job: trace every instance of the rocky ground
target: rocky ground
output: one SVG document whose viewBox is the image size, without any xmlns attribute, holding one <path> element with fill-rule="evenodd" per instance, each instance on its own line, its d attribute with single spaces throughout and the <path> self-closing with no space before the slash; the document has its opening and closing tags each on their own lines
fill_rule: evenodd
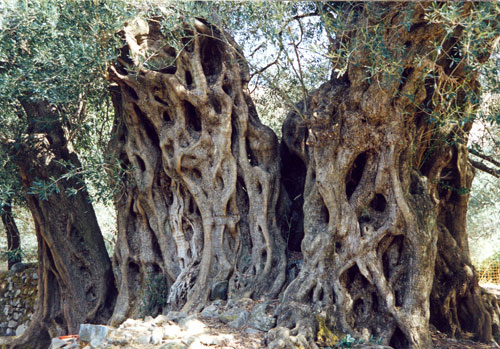
<svg viewBox="0 0 500 349">
<path fill-rule="evenodd" d="M 213 302 L 204 309 L 200 314 L 190 315 L 178 312 L 173 312 L 155 317 L 147 317 L 143 319 L 129 319 L 117 328 L 101 325 L 82 325 L 82 329 L 79 334 L 81 340 L 65 341 L 57 339 L 53 340 L 52 348 L 84 348 L 88 349 L 99 348 L 155 348 L 168 349 L 191 348 L 267 348 L 265 334 L 276 325 L 276 313 L 277 300 L 261 302 L 246 298 L 236 301 L 227 302 L 219 300 Z M 0 323 L 0 328 L 10 329 L 6 318 L 15 318 L 11 311 L 18 311 L 15 302 L 26 292 L 34 299 L 34 289 L 25 290 L 20 284 L 36 285 L 36 269 L 31 265 L 21 271 L 14 273 L 0 273 L 0 293 L 1 297 L 0 303 L 4 303 L 0 315 L 5 317 Z M 435 329 L 432 333 L 434 348 L 445 349 L 455 349 L 462 348 L 483 349 L 495 347 L 494 344 L 485 344 L 463 339 L 459 340 L 448 337 Z M 500 297 L 500 287 L 495 285 L 482 285 L 489 290 Z M 14 337 L 0 337 L 0 347 L 7 342 Z M 371 348 L 382 348 L 382 346 L 370 345 Z M 367 344 L 356 346 L 362 348 L 367 348 Z M 16 329 L 17 335 L 21 332 Z M 15 290 L 24 289 L 20 292 Z"/>
<path fill-rule="evenodd" d="M 72 343 L 54 339 L 51 348 L 55 349 L 64 348 L 83 348 L 87 349 L 102 348 L 132 348 L 136 349 L 155 348 L 167 349 L 196 348 L 267 348 L 265 337 L 265 330 L 275 325 L 272 313 L 275 308 L 276 302 L 254 302 L 249 299 L 243 299 L 238 302 L 228 303 L 217 301 L 208 306 L 199 315 L 189 315 L 178 312 L 173 312 L 155 317 L 147 317 L 143 319 L 128 319 L 118 328 L 100 325 L 82 325 L 79 335 L 80 339 Z M 479 343 L 468 340 L 460 340 L 449 338 L 435 329 L 432 334 L 434 348 L 445 349 L 457 349 L 462 348 L 485 349 L 495 345 Z M 390 348 L 386 346 L 360 344 L 352 348 Z"/>
<path fill-rule="evenodd" d="M 264 309 L 269 308 L 269 304 L 265 303 L 256 304 L 247 310 L 249 306 L 248 301 L 244 303 L 240 302 L 236 304 L 223 306 L 219 301 L 211 305 L 198 315 L 189 315 L 178 312 L 171 312 L 166 315 L 160 315 L 154 318 L 150 317 L 143 319 L 128 319 L 118 329 L 109 326 L 85 324 L 80 327 L 79 341 L 68 341 L 53 339 L 51 349 L 68 348 L 135 348 L 140 349 L 145 348 L 177 349 L 184 348 L 265 348 L 264 337 L 264 331 L 249 326 L 251 323 L 254 327 L 271 326 Z"/>
</svg>

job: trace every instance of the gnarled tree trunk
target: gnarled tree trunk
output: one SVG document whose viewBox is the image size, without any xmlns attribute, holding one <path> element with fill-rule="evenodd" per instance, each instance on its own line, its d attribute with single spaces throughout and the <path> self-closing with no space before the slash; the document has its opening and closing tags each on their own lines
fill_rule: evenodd
<svg viewBox="0 0 500 349">
<path fill-rule="evenodd" d="M 78 158 L 71 149 L 64 132 L 57 108 L 45 102 L 28 99 L 21 101 L 28 119 L 30 133 L 23 143 L 13 149 L 12 156 L 19 168 L 22 180 L 25 187 L 28 206 L 33 216 L 38 244 L 38 264 L 39 277 L 37 305 L 33 319 L 25 333 L 14 341 L 13 348 L 46 348 L 51 337 L 77 333 L 81 323 L 105 323 L 111 315 L 116 294 L 111 264 L 89 196 L 81 179 L 74 177 L 61 179 L 69 170 L 69 166 L 81 167 Z M 36 183 L 43 181 L 50 182 L 49 178 L 58 179 L 57 188 L 53 188 L 45 195 L 33 192 Z M 71 194 L 67 189 L 78 189 L 77 194 Z"/>
<path fill-rule="evenodd" d="M 299 166 L 305 166 L 303 212 L 294 213 L 304 218 L 304 238 L 301 245 L 304 258 L 302 270 L 286 290 L 281 303 L 277 329 L 271 332 L 269 340 L 287 340 L 289 345 L 299 344 L 314 346 L 314 341 L 331 346 L 337 337 L 345 333 L 366 339 L 373 336 L 396 348 L 430 348 L 429 320 L 441 330 L 460 336 L 467 335 L 486 342 L 492 339 L 491 307 L 481 297 L 476 274 L 469 260 L 465 226 L 465 215 L 472 176 L 465 146 L 468 128 L 442 129 L 428 121 L 424 111 L 439 113 L 440 105 L 434 105 L 434 88 L 453 80 L 459 86 L 467 73 L 451 59 L 458 56 L 454 46 L 462 34 L 459 29 L 448 37 L 442 26 L 426 22 L 424 7 L 413 3 L 400 3 L 389 8 L 374 2 L 356 6 L 357 13 L 350 17 L 352 30 L 349 35 L 351 40 L 368 40 L 363 29 L 373 25 L 384 25 L 382 37 L 388 51 L 405 68 L 393 74 L 371 75 L 364 67 L 371 66 L 369 46 L 359 45 L 350 58 L 347 72 L 342 79 L 332 79 L 312 94 L 308 110 L 302 119 L 295 112 L 289 115 L 283 127 L 283 148 Z M 442 43 L 444 53 L 433 62 L 413 60 L 433 51 L 433 41 Z M 287 178 L 287 171 L 281 175 L 288 192 L 296 191 L 297 179 Z M 455 102 L 466 110 L 466 98 L 459 91 Z M 436 73 L 434 78 L 427 78 L 428 71 Z M 412 22 L 410 29 L 401 24 Z"/>
<path fill-rule="evenodd" d="M 231 38 L 197 19 L 187 27 L 186 47 L 180 52 L 161 45 L 164 40 L 156 23 L 136 22 L 125 29 L 126 49 L 135 61 L 121 61 L 129 67 L 114 67 L 111 77 L 121 88 L 121 100 L 117 109 L 125 128 L 121 139 L 116 140 L 123 159 L 133 167 L 133 184 L 118 201 L 118 242 L 114 260 L 118 270 L 120 294 L 112 322 L 121 322 L 128 316 L 137 316 L 140 312 L 138 301 L 148 301 L 140 291 L 152 272 L 161 272 L 170 286 L 168 294 L 168 309 L 199 310 L 209 298 L 238 295 L 275 297 L 285 282 L 285 247 L 277 225 L 275 212 L 280 186 L 278 143 L 275 134 L 260 122 L 247 91 L 248 70 Z M 158 68 L 154 70 L 139 66 L 139 58 L 147 53 L 156 53 L 149 63 Z M 137 74 L 127 74 L 125 69 L 138 69 Z M 176 55 L 175 63 L 169 67 L 166 62 L 172 62 Z"/>
<path fill-rule="evenodd" d="M 1 212 L 1 217 L 4 228 L 6 233 L 7 239 L 8 266 L 9 271 L 13 265 L 22 261 L 22 255 L 20 254 L 21 244 L 20 234 L 12 214 L 11 199 L 7 203 L 0 208 Z"/>
</svg>

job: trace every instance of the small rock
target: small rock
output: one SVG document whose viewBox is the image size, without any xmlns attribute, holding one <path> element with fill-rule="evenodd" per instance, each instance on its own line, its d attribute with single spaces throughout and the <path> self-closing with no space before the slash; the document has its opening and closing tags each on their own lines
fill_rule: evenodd
<svg viewBox="0 0 500 349">
<path fill-rule="evenodd" d="M 17 321 L 10 320 L 8 323 L 8 327 L 12 329 L 16 328 L 18 324 Z"/>
<path fill-rule="evenodd" d="M 63 348 L 67 343 L 65 341 L 61 340 L 58 338 L 52 338 L 50 347 L 48 348 L 50 349 L 54 349 Z"/>
<path fill-rule="evenodd" d="M 139 344 L 146 345 L 150 343 L 151 341 L 151 335 L 149 334 L 145 334 L 138 336 L 135 340 L 135 342 Z"/>
<path fill-rule="evenodd" d="M 246 329 L 245 332 L 252 335 L 256 334 L 260 334 L 263 332 L 254 328 L 253 328 L 250 327 Z"/>
<path fill-rule="evenodd" d="M 166 316 L 167 320 L 173 321 L 177 323 L 178 323 L 183 319 L 184 319 L 188 316 L 186 313 L 182 312 L 174 311 L 170 311 Z"/>
<path fill-rule="evenodd" d="M 233 308 L 231 307 L 242 308 L 248 306 L 254 303 L 254 302 L 252 299 L 248 298 L 243 298 L 235 300 L 231 299 L 232 300 L 228 301 L 228 307 Z"/>
<path fill-rule="evenodd" d="M 163 338 L 170 339 L 174 339 L 180 337 L 182 330 L 179 326 L 175 324 L 172 325 L 168 324 L 170 325 L 165 325 L 161 328 L 163 328 Z"/>
<path fill-rule="evenodd" d="M 152 332 L 151 339 L 151 343 L 155 345 L 158 344 L 160 344 L 163 338 L 163 333 L 164 333 L 163 329 L 159 328 L 155 328 Z"/>
<path fill-rule="evenodd" d="M 15 335 L 18 336 L 19 336 L 24 333 L 27 328 L 27 324 L 22 324 L 16 328 Z"/>
<path fill-rule="evenodd" d="M 75 349 L 80 347 L 76 341 L 69 342 L 64 340 L 62 340 L 56 337 L 52 339 L 51 344 L 49 347 L 49 349 L 57 349 L 61 348 L 68 349 Z"/>
<path fill-rule="evenodd" d="M 124 347 L 128 347 L 129 344 L 133 336 L 131 334 L 127 333 L 123 333 L 120 331 L 114 331 L 107 337 L 107 342 L 112 345 L 116 345 Z"/>
<path fill-rule="evenodd" d="M 10 306 L 8 305 L 7 304 L 4 308 L 4 311 L 3 312 L 6 317 L 9 313 L 10 311 Z"/>
<path fill-rule="evenodd" d="M 17 312 L 16 311 L 13 315 L 13 319 L 17 321 L 20 318 L 21 314 Z"/>
<path fill-rule="evenodd" d="M 251 313 L 250 318 L 248 325 L 256 329 L 267 332 L 268 331 L 275 327 L 276 323 L 275 317 L 269 314 L 274 312 L 274 308 L 270 302 L 265 302 L 255 306 Z"/>
<path fill-rule="evenodd" d="M 20 289 L 17 289 L 14 294 L 14 297 L 18 297 L 20 295 L 21 291 Z"/>
<path fill-rule="evenodd" d="M 218 299 L 225 300 L 227 299 L 228 287 L 228 282 L 229 281 L 225 280 L 224 281 L 220 281 L 214 284 L 211 290 L 210 295 L 210 300 L 212 301 Z"/>
<path fill-rule="evenodd" d="M 227 324 L 228 323 L 233 321 L 239 318 L 243 312 L 248 314 L 246 311 L 238 308 L 232 308 L 224 312 L 219 316 L 219 320 Z"/>
<path fill-rule="evenodd" d="M 181 342 L 177 341 L 168 341 L 162 345 L 159 349 L 183 349 L 187 348 L 187 346 Z"/>
<path fill-rule="evenodd" d="M 34 280 L 38 280 L 38 274 L 36 273 L 34 273 L 32 277 L 33 277 Z"/>
<path fill-rule="evenodd" d="M 215 346 L 219 347 L 223 345 L 224 345 L 224 339 L 221 338 L 217 336 L 203 335 L 198 337 L 199 340 L 202 344 L 210 346 Z"/>
<path fill-rule="evenodd" d="M 169 321 L 165 315 L 159 315 L 153 320 L 153 324 L 159 326 L 163 324 L 168 322 Z"/>
<path fill-rule="evenodd" d="M 149 323 L 154 321 L 152 320 L 154 320 L 152 316 L 146 316 L 144 320 L 144 322 Z"/>
<path fill-rule="evenodd" d="M 219 315 L 219 310 L 217 306 L 213 304 L 209 304 L 211 305 L 206 306 L 201 313 L 202 318 L 203 317 L 210 318 L 217 318 Z"/>
<path fill-rule="evenodd" d="M 195 343 L 196 341 L 200 342 L 198 340 L 198 336 L 187 336 L 182 339 L 183 344 L 184 342 L 190 349 L 194 342 Z"/>
<path fill-rule="evenodd" d="M 9 276 L 11 276 L 15 274 L 23 271 L 29 267 L 31 265 L 27 263 L 24 263 L 20 262 L 15 264 L 14 264 L 9 271 Z"/>
<path fill-rule="evenodd" d="M 89 344 L 91 349 L 101 349 L 103 346 L 107 341 L 105 340 L 101 340 L 97 338 L 93 339 L 92 340 Z"/>
<path fill-rule="evenodd" d="M 94 346 L 99 345 L 104 342 L 111 328 L 107 326 L 102 325 L 82 324 L 79 331 L 80 340 L 87 342 L 92 342 Z"/>
<path fill-rule="evenodd" d="M 123 328 L 132 327 L 137 326 L 135 325 L 139 322 L 137 320 L 131 319 L 130 318 L 121 324 L 119 328 Z"/>
<path fill-rule="evenodd" d="M 206 348 L 199 340 L 197 337 L 189 346 L 188 348 L 191 349 L 202 349 Z"/>
<path fill-rule="evenodd" d="M 182 320 L 179 324 L 184 331 L 189 335 L 198 335 L 205 332 L 206 325 L 195 317 L 196 316 L 190 316 L 187 318 Z"/>
<path fill-rule="evenodd" d="M 248 320 L 249 314 L 247 311 L 242 311 L 238 317 L 234 320 L 228 323 L 229 326 L 236 329 L 241 329 L 246 324 Z"/>
</svg>

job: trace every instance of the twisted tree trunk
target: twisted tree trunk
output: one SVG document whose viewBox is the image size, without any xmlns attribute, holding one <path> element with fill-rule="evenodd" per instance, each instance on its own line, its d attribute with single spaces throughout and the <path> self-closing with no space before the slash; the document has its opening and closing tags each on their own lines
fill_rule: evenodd
<svg viewBox="0 0 500 349">
<path fill-rule="evenodd" d="M 123 159 L 133 167 L 133 184 L 117 203 L 119 226 L 117 247 L 114 259 L 118 272 L 120 294 L 112 322 L 120 322 L 127 316 L 137 316 L 140 312 L 138 301 L 148 301 L 140 291 L 151 273 L 162 272 L 169 286 L 167 309 L 199 310 L 209 298 L 243 295 L 254 297 L 264 296 L 273 297 L 279 293 L 285 281 L 285 247 L 277 225 L 275 212 L 280 184 L 278 142 L 273 132 L 259 121 L 255 108 L 247 92 L 248 70 L 231 38 L 197 19 L 187 27 L 186 47 L 180 52 L 161 46 L 164 39 L 157 24 L 136 22 L 125 29 L 126 49 L 135 61 L 126 61 L 126 57 L 121 58 L 126 67 L 115 66 L 112 70 L 111 79 L 117 82 L 121 91 L 118 113 L 125 128 L 122 138 L 117 140 Z M 138 57 L 146 57 L 148 52 L 156 53 L 151 63 L 156 70 L 140 67 Z M 137 74 L 127 74 L 125 68 L 138 70 Z"/>
<path fill-rule="evenodd" d="M 20 252 L 21 247 L 21 243 L 20 234 L 12 214 L 11 200 L 8 200 L 8 202 L 0 208 L 1 212 L 1 217 L 4 228 L 6 233 L 7 239 L 8 266 L 9 271 L 12 267 L 12 266 L 22 261 L 22 256 Z"/>
<path fill-rule="evenodd" d="M 57 108 L 45 102 L 27 99 L 22 101 L 31 132 L 21 145 L 14 147 L 12 156 L 18 166 L 25 189 L 28 206 L 33 216 L 38 244 L 38 269 L 39 277 L 37 305 L 33 319 L 25 333 L 14 341 L 12 348 L 46 348 L 51 337 L 67 334 L 78 333 L 80 323 L 105 323 L 110 317 L 116 294 L 111 265 L 89 196 L 81 179 L 74 177 L 62 179 L 71 166 L 80 167 L 78 157 L 71 149 L 64 132 Z M 55 188 L 51 188 L 46 195 L 33 192 L 37 184 L 52 179 L 60 179 Z M 73 195 L 66 189 L 78 189 L 77 193 Z"/>
<path fill-rule="evenodd" d="M 459 86 L 470 74 L 452 59 L 458 57 L 456 45 L 462 34 L 460 29 L 448 36 L 440 25 L 427 23 L 423 6 L 408 3 L 395 5 L 389 9 L 378 4 L 368 3 L 358 7 L 352 18 L 350 40 L 367 40 L 362 29 L 378 23 L 386 28 L 382 35 L 392 58 L 401 62 L 404 68 L 393 74 L 371 76 L 364 67 L 371 66 L 369 47 L 361 45 L 352 54 L 346 75 L 341 79 L 333 79 L 314 92 L 308 104 L 309 109 L 303 118 L 292 112 L 283 126 L 283 148 L 297 165 L 308 169 L 301 181 L 287 176 L 288 170 L 281 175 L 288 192 L 293 192 L 299 184 L 304 186 L 303 212 L 294 213 L 304 218 L 304 238 L 301 245 L 304 258 L 302 270 L 284 293 L 278 320 L 279 328 L 272 331 L 268 339 L 274 343 L 284 340 L 291 346 L 297 343 L 313 347 L 315 342 L 331 346 L 344 332 L 365 339 L 373 336 L 396 348 L 430 348 L 429 320 L 441 330 L 457 336 L 468 336 L 487 342 L 491 341 L 493 328 L 491 313 L 498 310 L 495 301 L 483 299 L 475 271 L 470 262 L 465 227 L 465 216 L 473 169 L 468 163 L 466 145 L 469 126 L 443 129 L 427 121 L 425 112 L 438 114 L 443 106 L 434 104 L 434 88 L 453 81 Z M 414 57 L 424 57 L 433 50 L 432 41 L 443 43 L 444 54 L 434 62 L 416 61 Z M 467 111 L 466 94 L 459 90 L 455 102 Z M 436 72 L 434 78 L 426 78 L 428 71 Z M 406 21 L 412 22 L 411 28 L 400 25 Z"/>
<path fill-rule="evenodd" d="M 246 89 L 248 71 L 230 37 L 198 19 L 187 26 L 181 53 L 166 45 L 157 23 L 134 22 L 123 31 L 127 44 L 119 64 L 111 69 L 110 77 L 120 88 L 114 99 L 118 118 L 114 148 L 124 165 L 133 169 L 128 175 L 129 185 L 117 199 L 119 235 L 114 261 L 121 293 L 111 322 L 115 323 L 139 314 L 148 297 L 144 290 L 150 276 L 161 272 L 168 287 L 167 302 L 156 309 L 199 310 L 209 297 L 277 296 L 285 282 L 285 244 L 277 226 L 276 207 L 289 209 L 279 222 L 288 224 L 289 249 L 301 249 L 304 259 L 300 273 L 283 292 L 278 313 L 278 327 L 269 334 L 270 345 L 332 346 L 345 332 L 368 340 L 371 335 L 396 348 L 430 348 L 429 320 L 439 328 L 459 336 L 469 335 L 487 342 L 496 334 L 491 315 L 498 307 L 495 301 L 482 294 L 468 256 L 464 218 L 472 176 L 465 146 L 470 125 L 444 129 L 427 117 L 444 112 L 436 96 L 436 86 L 468 84 L 475 87 L 476 77 L 464 70 L 456 44 L 463 34 L 459 26 L 451 35 L 438 23 L 428 23 L 424 7 L 414 3 L 399 3 L 389 8 L 377 3 L 365 3 L 354 6 L 356 13 L 348 18 L 349 40 L 365 43 L 367 31 L 382 23 L 385 29 L 377 37 L 401 69 L 389 69 L 387 74 L 370 72 L 366 67 L 379 67 L 369 45 L 358 45 L 352 53 L 345 76 L 325 83 L 308 99 L 304 115 L 290 114 L 283 128 L 281 176 L 276 136 L 260 123 Z M 460 88 L 454 101 L 462 112 L 471 106 Z M 435 51 L 434 42 L 440 42 L 442 50 L 433 61 L 424 58 Z M 282 183 L 287 191 L 279 194 Z M 471 8 L 466 4 L 463 15 Z"/>
</svg>

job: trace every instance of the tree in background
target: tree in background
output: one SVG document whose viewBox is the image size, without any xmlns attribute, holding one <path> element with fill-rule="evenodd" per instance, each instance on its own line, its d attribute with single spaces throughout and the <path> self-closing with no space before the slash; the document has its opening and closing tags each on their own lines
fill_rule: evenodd
<svg viewBox="0 0 500 349">
<path fill-rule="evenodd" d="M 2 126 L 0 131 L 2 146 L 19 171 L 27 204 L 33 216 L 38 243 L 39 278 L 37 308 L 29 327 L 21 338 L 15 340 L 13 347 L 46 347 L 51 337 L 76 332 L 82 322 L 106 323 L 111 314 L 116 293 L 111 265 L 83 177 L 81 163 L 74 149 L 78 134 L 85 126 L 88 103 L 95 106 L 106 87 L 105 80 L 106 62 L 113 57 L 113 36 L 116 29 L 117 14 L 126 16 L 125 8 L 117 2 L 110 3 L 97 1 L 17 1 L 5 3 L 0 18 L 1 29 L 0 74 L 0 95 Z"/>
<path fill-rule="evenodd" d="M 480 264 L 487 260 L 498 260 L 498 253 L 500 246 L 498 224 L 500 205 L 497 199 L 500 194 L 500 162 L 499 145 L 500 131 L 498 127 L 500 118 L 500 107 L 499 88 L 490 88 L 486 87 L 486 91 L 492 91 L 484 95 L 479 113 L 481 118 L 475 125 L 471 131 L 471 139 L 469 149 L 474 166 L 480 169 L 474 180 L 474 186 L 471 196 L 468 213 L 468 222 L 469 239 L 471 243 L 471 256 L 475 262 Z"/>
<path fill-rule="evenodd" d="M 0 174 L 0 212 L 3 226 L 6 234 L 7 242 L 7 249 L 5 252 L 7 256 L 8 269 L 10 270 L 13 265 L 22 261 L 21 237 L 12 212 L 13 205 L 20 206 L 25 206 L 24 196 L 18 194 L 22 192 L 21 188 L 22 184 L 20 183 L 19 176 L 15 167 L 9 158 L 7 154 L 2 154 L 2 164 L 0 164 L 2 170 Z"/>
</svg>

